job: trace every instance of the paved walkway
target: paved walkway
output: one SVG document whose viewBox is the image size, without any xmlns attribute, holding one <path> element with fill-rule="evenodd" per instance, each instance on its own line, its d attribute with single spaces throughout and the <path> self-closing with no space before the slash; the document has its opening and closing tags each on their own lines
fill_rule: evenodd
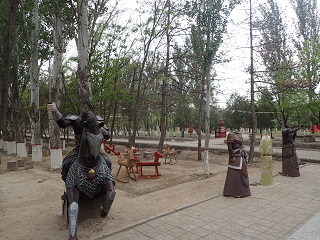
<svg viewBox="0 0 320 240">
<path fill-rule="evenodd" d="M 264 240 L 280 240 L 284 239 L 291 240 L 309 240 L 320 239 L 320 165 L 309 163 L 300 168 L 301 176 L 296 178 L 279 175 L 274 176 L 274 184 L 270 186 L 250 186 L 252 196 L 244 198 L 232 198 L 216 195 L 206 199 L 145 219 L 127 226 L 124 226 L 113 232 L 107 232 L 101 235 L 93 237 L 89 240 L 105 239 L 110 240 L 154 240 L 158 239 L 173 240 L 183 240 L 187 239 L 196 240 L 200 239 L 225 240 L 229 239 Z M 320 160 L 319 150 L 297 150 L 298 157 L 315 161 Z M 210 149 L 227 149 L 223 139 L 210 139 Z M 170 142 L 171 146 L 176 147 L 180 145 L 197 147 L 197 142 Z M 138 140 L 135 142 L 149 145 L 158 144 L 158 141 L 144 140 Z M 275 153 L 281 153 L 281 148 L 274 148 Z M 113 140 L 119 144 L 123 140 L 117 139 Z M 123 143 L 128 142 L 124 138 Z M 257 146 L 255 152 L 259 151 Z"/>
<path fill-rule="evenodd" d="M 287 239 L 289 240 L 320 239 L 320 165 L 312 164 L 308 164 L 300 168 L 301 176 L 295 178 L 278 175 L 274 177 L 274 185 L 268 186 L 250 186 L 252 196 L 244 198 L 231 198 L 217 195 L 207 199 L 163 213 L 118 229 L 113 232 L 107 232 L 102 235 L 91 238 L 91 240 L 103 239 L 112 240 L 147 240 L 164 239 L 169 240 L 173 239 L 180 240 L 190 239 L 194 240 L 203 239 L 221 240 L 234 239 L 254 239 L 259 240 L 270 239 L 274 240 Z"/>
</svg>

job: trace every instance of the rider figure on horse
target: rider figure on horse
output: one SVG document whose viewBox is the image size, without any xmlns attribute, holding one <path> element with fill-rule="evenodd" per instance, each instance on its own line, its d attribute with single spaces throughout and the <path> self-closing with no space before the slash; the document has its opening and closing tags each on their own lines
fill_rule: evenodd
<svg viewBox="0 0 320 240">
<path fill-rule="evenodd" d="M 64 118 L 57 108 L 55 103 L 53 102 L 54 103 L 47 104 L 48 111 L 52 113 L 54 119 L 60 128 L 65 128 L 71 126 L 73 127 L 74 132 L 75 144 L 75 148 L 67 154 L 67 156 L 63 159 L 61 175 L 62 180 L 65 182 L 70 167 L 76 158 L 79 149 L 79 145 L 82 128 L 81 123 L 81 119 L 79 116 L 73 115 L 68 115 L 68 116 Z M 104 158 L 111 172 L 111 170 L 112 164 L 109 158 L 106 154 L 107 153 L 102 152 Z M 110 135 L 109 135 L 108 131 L 103 128 L 100 129 L 105 132 L 106 136 L 107 134 L 106 140 L 110 139 Z M 99 116 L 96 117 L 99 122 L 103 122 L 103 119 Z"/>
<path fill-rule="evenodd" d="M 76 230 L 77 232 L 77 222 L 79 211 L 78 202 L 79 204 L 80 191 L 91 198 L 92 198 L 99 193 L 103 193 L 103 202 L 100 211 L 100 217 L 106 217 L 110 209 L 115 197 L 114 184 L 115 186 L 114 178 L 111 172 L 111 162 L 108 156 L 101 151 L 101 146 L 103 139 L 109 139 L 110 137 L 109 133 L 102 127 L 104 123 L 98 120 L 100 119 L 90 111 L 83 113 L 82 117 L 70 116 L 63 118 L 61 113 L 58 111 L 55 103 L 52 103 L 48 105 L 48 110 L 52 113 L 57 124 L 62 128 L 70 126 L 73 126 L 75 137 L 77 147 L 69 154 L 65 158 L 63 161 L 62 172 L 62 178 L 65 182 L 67 199 L 69 203 L 68 211 L 69 227 L 69 240 L 73 240 L 77 239 Z"/>
</svg>

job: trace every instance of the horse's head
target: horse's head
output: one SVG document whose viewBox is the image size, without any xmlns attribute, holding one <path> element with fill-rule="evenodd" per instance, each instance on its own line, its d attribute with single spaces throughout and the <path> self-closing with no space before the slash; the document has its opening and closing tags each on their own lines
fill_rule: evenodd
<svg viewBox="0 0 320 240">
<path fill-rule="evenodd" d="M 81 142 L 85 143 L 91 155 L 95 158 L 99 156 L 102 140 L 103 142 L 103 136 L 101 133 L 101 127 L 95 114 L 94 115 L 92 111 L 88 111 L 83 113 L 81 120 L 81 124 L 83 128 L 82 136 L 81 138 Z"/>
</svg>

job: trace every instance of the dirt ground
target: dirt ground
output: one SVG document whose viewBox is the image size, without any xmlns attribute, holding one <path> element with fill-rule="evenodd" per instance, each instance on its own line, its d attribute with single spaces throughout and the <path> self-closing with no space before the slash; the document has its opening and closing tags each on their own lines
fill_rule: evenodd
<svg viewBox="0 0 320 240">
<path fill-rule="evenodd" d="M 210 177 L 203 177 L 204 167 L 203 161 L 197 161 L 197 151 L 183 150 L 177 157 L 178 163 L 173 165 L 163 164 L 164 158 L 160 159 L 161 165 L 159 169 L 160 177 L 156 179 L 143 179 L 131 180 L 127 183 L 116 181 L 116 198 L 106 219 L 99 218 L 98 208 L 100 199 L 97 197 L 89 203 L 80 204 L 80 212 L 77 235 L 79 239 L 85 239 L 115 230 L 119 227 L 174 209 L 214 195 L 222 195 L 227 169 L 227 155 L 209 154 Z M 0 238 L 14 240 L 21 239 L 25 240 L 36 239 L 68 239 L 68 227 L 62 213 L 62 202 L 60 198 L 64 191 L 64 183 L 60 177 L 60 169 L 56 170 L 50 169 L 51 160 L 50 156 L 43 157 L 43 161 L 35 164 L 34 169 L 25 170 L 22 166 L 16 171 L 7 171 L 7 161 L 16 160 L 15 155 L 8 155 L 4 152 L 0 151 L 1 158 L 0 171 Z M 255 158 L 253 163 L 248 168 L 250 182 L 260 181 L 261 171 L 261 162 L 260 158 Z M 112 164 L 112 171 L 115 176 L 119 168 L 117 155 L 109 154 Z M 281 172 L 281 162 L 273 160 L 273 173 Z M 154 167 L 144 167 L 144 174 L 154 174 Z M 125 154 L 124 146 L 117 145 L 115 150 Z M 139 152 L 154 152 L 156 149 L 140 149 Z M 124 175 L 125 171 L 122 167 L 120 174 Z M 31 161 L 30 154 L 26 161 Z M 71 146 L 65 150 L 72 150 Z M 141 157 L 141 161 L 147 161 Z"/>
</svg>

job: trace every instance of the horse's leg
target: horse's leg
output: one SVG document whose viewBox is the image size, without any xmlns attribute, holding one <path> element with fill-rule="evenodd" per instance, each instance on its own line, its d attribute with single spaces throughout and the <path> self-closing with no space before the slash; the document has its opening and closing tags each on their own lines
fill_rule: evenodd
<svg viewBox="0 0 320 240">
<path fill-rule="evenodd" d="M 77 234 L 76 236 L 77 227 L 77 223 L 79 211 L 79 205 L 78 207 L 79 199 L 79 192 L 77 189 L 73 188 L 67 190 L 67 194 L 68 198 L 70 204 L 68 209 L 69 225 L 69 240 L 77 240 Z"/>
<path fill-rule="evenodd" d="M 108 215 L 110 209 L 115 197 L 116 193 L 114 190 L 114 184 L 111 180 L 107 180 L 107 181 L 103 188 L 103 205 L 100 212 L 100 216 L 104 218 L 105 217 Z"/>
</svg>

